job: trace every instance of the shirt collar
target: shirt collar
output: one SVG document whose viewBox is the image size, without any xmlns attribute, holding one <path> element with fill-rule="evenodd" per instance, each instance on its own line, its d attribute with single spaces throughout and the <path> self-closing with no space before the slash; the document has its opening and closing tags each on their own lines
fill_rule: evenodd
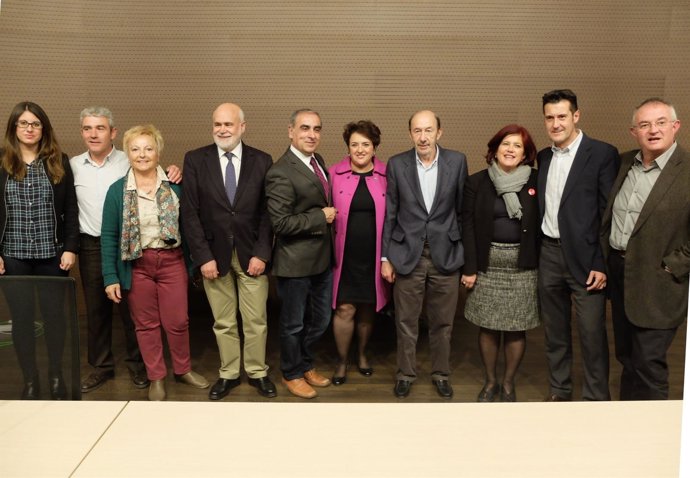
<svg viewBox="0 0 690 478">
<path fill-rule="evenodd" d="M 299 159 L 308 164 L 313 156 L 314 155 L 306 155 L 302 152 L 300 151 L 292 145 L 290 145 L 290 149 Z"/>
<path fill-rule="evenodd" d="M 136 182 L 134 176 L 134 170 L 130 167 L 127 174 L 126 190 L 136 190 Z M 165 172 L 159 164 L 156 170 L 157 175 L 156 186 L 157 191 L 163 181 L 169 181 L 169 180 Z"/>
<path fill-rule="evenodd" d="M 578 134 L 574 140 L 570 144 L 564 148 L 557 148 L 553 142 L 551 148 L 553 153 L 565 154 L 578 149 L 583 137 L 583 133 L 582 130 L 579 130 Z"/>
<path fill-rule="evenodd" d="M 242 142 L 240 141 L 236 147 L 230 151 L 236 158 L 241 161 L 243 148 L 242 150 Z M 219 158 L 223 157 L 226 153 L 227 152 L 217 146 L 218 156 Z"/>
<path fill-rule="evenodd" d="M 670 158 L 676 150 L 677 144 L 675 141 L 670 148 L 658 157 L 653 161 L 659 168 L 659 169 L 663 170 Z M 642 164 L 642 151 L 640 150 L 635 157 L 636 162 Z"/>
<path fill-rule="evenodd" d="M 98 164 L 91 158 L 90 151 L 87 150 L 85 156 L 84 160 L 84 164 L 90 163 L 91 164 L 95 166 L 102 166 Z M 116 149 L 112 144 L 110 152 L 105 156 L 103 164 L 104 164 L 109 161 L 112 156 L 115 153 Z"/>
<path fill-rule="evenodd" d="M 432 167 L 437 164 L 439 157 L 439 148 L 437 144 L 436 149 L 436 154 L 434 159 L 431 165 L 427 167 L 421 160 L 415 148 L 415 157 L 417 164 L 421 166 L 426 169 L 430 169 Z"/>
</svg>

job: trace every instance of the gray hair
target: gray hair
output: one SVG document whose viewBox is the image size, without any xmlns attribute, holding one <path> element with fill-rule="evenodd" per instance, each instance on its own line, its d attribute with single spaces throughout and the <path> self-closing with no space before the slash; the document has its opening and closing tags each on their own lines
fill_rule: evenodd
<svg viewBox="0 0 690 478">
<path fill-rule="evenodd" d="M 639 109 L 648 104 L 661 104 L 665 105 L 670 108 L 671 116 L 670 121 L 677 121 L 678 117 L 674 106 L 670 103 L 663 99 L 659 97 L 652 97 L 646 99 L 641 103 L 635 107 L 632 117 L 632 125 L 635 127 L 636 115 Z"/>
<path fill-rule="evenodd" d="M 293 127 L 295 126 L 297 116 L 303 113 L 309 113 L 317 115 L 320 121 L 321 119 L 320 114 L 317 112 L 313 110 L 308 108 L 303 108 L 305 109 L 299 109 L 294 111 L 290 116 L 289 124 Z"/>
<path fill-rule="evenodd" d="M 83 121 L 85 117 L 104 117 L 108 119 L 108 122 L 111 129 L 115 126 L 112 112 L 108 108 L 100 106 L 93 106 L 85 108 L 81 111 L 80 116 L 80 125 Z"/>
</svg>

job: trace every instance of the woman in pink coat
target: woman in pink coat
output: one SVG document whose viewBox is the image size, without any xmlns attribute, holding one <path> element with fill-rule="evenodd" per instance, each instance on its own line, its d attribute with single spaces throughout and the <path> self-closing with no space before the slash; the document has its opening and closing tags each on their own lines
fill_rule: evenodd
<svg viewBox="0 0 690 478">
<path fill-rule="evenodd" d="M 365 353 L 368 340 L 371 335 L 375 314 L 387 304 L 390 292 L 380 273 L 381 241 L 385 212 L 386 166 L 374 156 L 380 141 L 380 129 L 369 120 L 346 124 L 343 135 L 349 154 L 342 161 L 331 167 L 330 171 L 333 205 L 338 212 L 334 223 L 336 260 L 333 277 L 333 307 L 335 311 L 333 319 L 333 328 L 339 361 L 332 380 L 333 385 L 343 385 L 346 381 L 349 350 L 356 324 L 358 340 L 357 368 L 362 375 L 370 376 L 373 372 Z"/>
</svg>

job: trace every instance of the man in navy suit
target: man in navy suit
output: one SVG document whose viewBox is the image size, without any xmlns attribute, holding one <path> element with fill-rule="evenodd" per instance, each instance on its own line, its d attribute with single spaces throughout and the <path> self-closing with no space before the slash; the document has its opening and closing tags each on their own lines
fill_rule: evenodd
<svg viewBox="0 0 690 478">
<path fill-rule="evenodd" d="M 426 302 L 426 314 L 429 324 L 432 381 L 441 397 L 450 399 L 454 393 L 449 381 L 450 340 L 457 303 L 461 268 L 464 263 L 464 252 L 461 240 L 461 217 L 463 190 L 467 174 L 466 158 L 462 153 L 441 148 L 437 143 L 442 134 L 440 119 L 431 111 L 417 111 L 408 122 L 410 136 L 415 148 L 394 156 L 388 161 L 387 170 L 386 216 L 383 231 L 381 273 L 386 280 L 394 284 L 394 297 L 396 313 L 398 371 L 394 393 L 397 397 L 406 397 L 416 376 L 416 348 L 422 304 Z"/>
<path fill-rule="evenodd" d="M 571 306 L 575 303 L 575 319 L 578 327 L 584 372 L 582 394 L 583 400 L 609 400 L 609 356 L 605 320 L 605 290 L 606 285 L 605 262 L 598 239 L 602 217 L 613 182 L 616 176 L 620 159 L 615 147 L 588 137 L 577 127 L 580 116 L 576 95 L 569 89 L 551 91 L 543 95 L 543 110 L 546 129 L 553 144 L 538 153 L 538 190 L 542 235 L 538 287 L 546 341 L 546 352 L 550 375 L 550 391 L 546 401 L 566 401 L 572 398 L 571 367 L 572 363 Z"/>
<path fill-rule="evenodd" d="M 271 258 L 273 235 L 267 210 L 264 189 L 264 178 L 272 163 L 272 156 L 242 143 L 246 125 L 243 111 L 238 105 L 227 103 L 217 107 L 212 116 L 212 131 L 214 143 L 187 153 L 184 160 L 183 189 L 181 204 L 183 230 L 194 266 L 200 269 L 205 289 L 214 317 L 214 331 L 219 349 L 221 365 L 218 379 L 209 392 L 210 400 L 220 400 L 240 383 L 240 360 L 243 355 L 244 368 L 249 378 L 249 384 L 257 388 L 259 394 L 269 398 L 277 396 L 275 387 L 267 375 L 268 367 L 265 361 L 267 330 L 266 304 L 268 292 L 267 264 Z M 244 337 L 243 354 L 241 352 L 237 315 L 238 306 L 241 314 Z"/>
</svg>

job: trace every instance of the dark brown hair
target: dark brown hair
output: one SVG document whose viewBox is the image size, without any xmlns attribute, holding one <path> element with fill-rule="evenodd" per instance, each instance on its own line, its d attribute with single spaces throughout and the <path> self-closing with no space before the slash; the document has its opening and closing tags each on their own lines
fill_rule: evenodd
<svg viewBox="0 0 690 478">
<path fill-rule="evenodd" d="M 495 159 L 498 148 L 500 144 L 506 136 L 516 134 L 520 135 L 523 143 L 525 157 L 521 164 L 527 165 L 531 166 L 535 161 L 537 152 L 536 147 L 527 129 L 522 126 L 515 124 L 511 124 L 504 127 L 495 134 L 490 140 L 487 145 L 488 149 L 486 156 L 486 160 L 487 164 L 491 164 Z"/>
<path fill-rule="evenodd" d="M 3 143 L 3 152 L 0 161 L 2 168 L 15 180 L 19 181 L 23 180 L 26 174 L 26 165 L 22 159 L 17 132 L 17 122 L 19 118 L 25 111 L 29 111 L 38 118 L 42 125 L 41 134 L 41 139 L 38 145 L 37 157 L 43 160 L 47 174 L 55 185 L 63 179 L 65 172 L 62 161 L 62 153 L 49 119 L 44 110 L 36 103 L 25 101 L 17 104 L 12 111 L 7 123 L 7 127 Z"/>
<path fill-rule="evenodd" d="M 345 127 L 343 134 L 344 143 L 349 146 L 350 139 L 353 133 L 358 133 L 368 138 L 373 144 L 375 149 L 379 146 L 380 142 L 381 131 L 374 123 L 369 120 L 359 120 L 361 121 L 348 123 Z"/>
</svg>

